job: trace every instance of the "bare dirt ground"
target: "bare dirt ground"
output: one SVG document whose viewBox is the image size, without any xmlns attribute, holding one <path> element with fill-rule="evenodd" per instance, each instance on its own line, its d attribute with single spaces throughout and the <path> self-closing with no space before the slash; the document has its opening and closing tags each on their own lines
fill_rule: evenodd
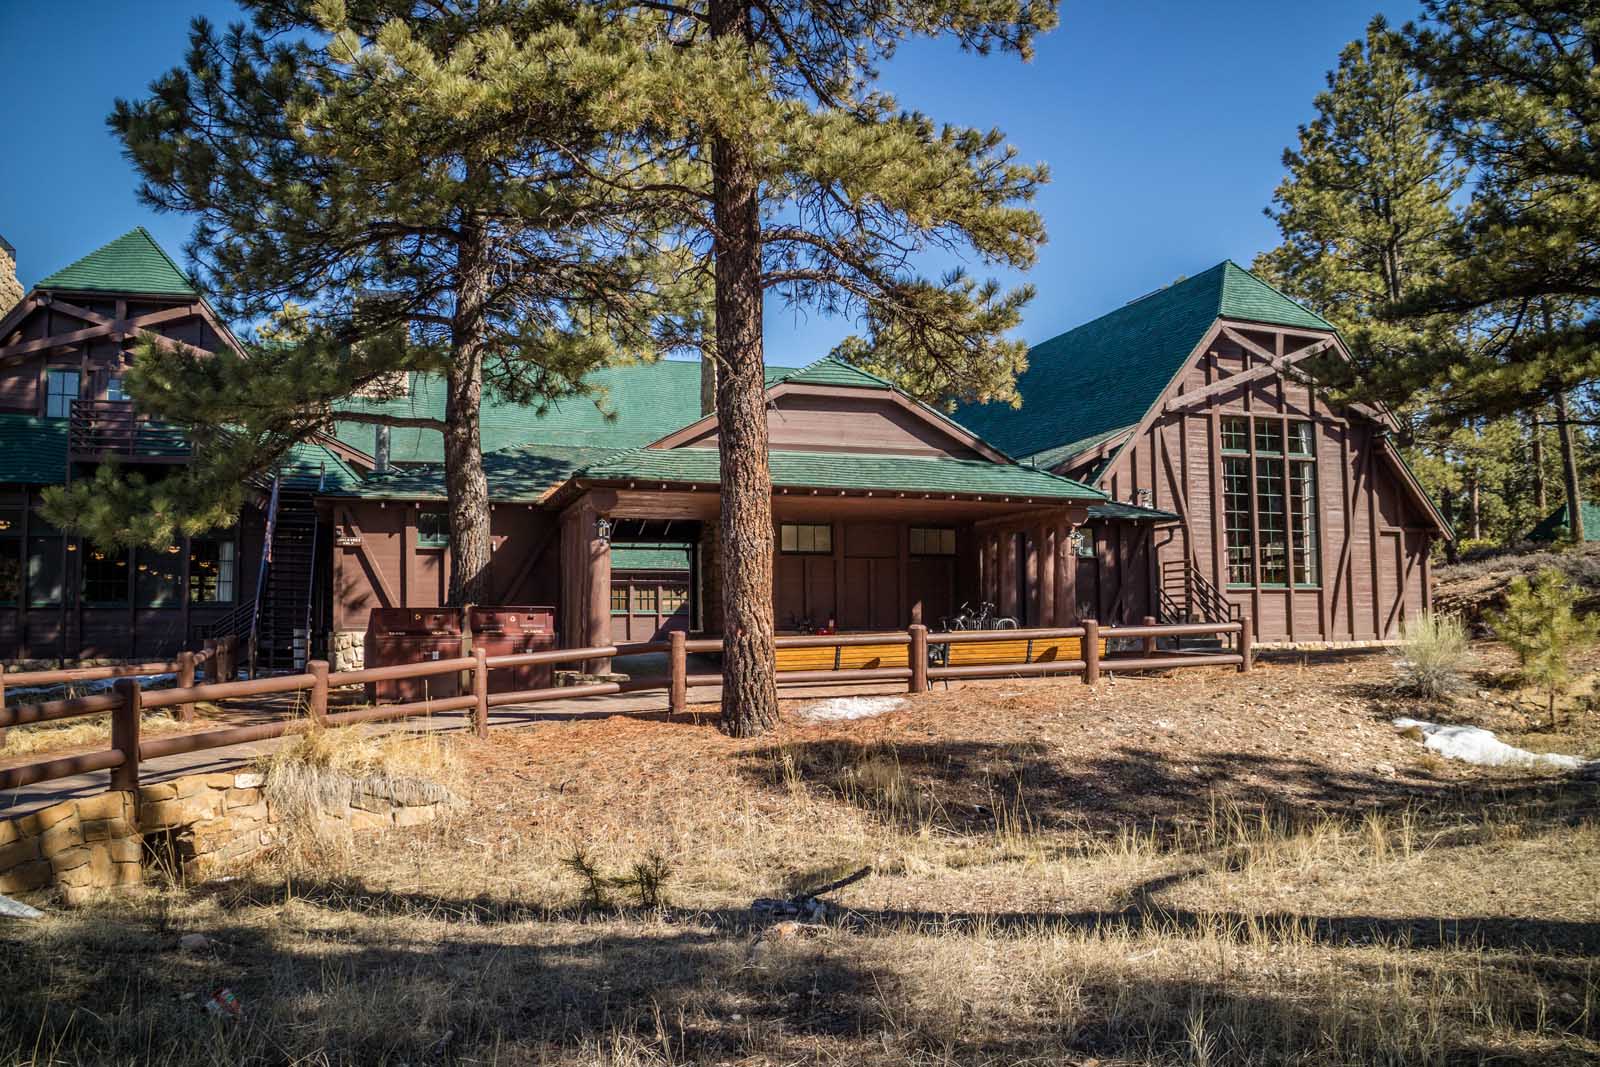
<svg viewBox="0 0 1600 1067">
<path fill-rule="evenodd" d="M 467 802 L 450 822 L 351 841 L 305 842 L 221 885 L 152 889 L 32 924 L 0 927 L 0 1063 L 1166 1064 L 1591 1063 L 1600 1056 L 1600 778 L 1473 768 L 1439 758 L 1388 724 L 1395 715 L 1485 725 L 1521 747 L 1600 757 L 1600 725 L 1582 696 L 1570 702 L 1570 724 L 1551 732 L 1529 697 L 1497 684 L 1503 650 L 1478 647 L 1470 687 L 1432 707 L 1398 694 L 1386 655 L 1275 659 L 1248 676 L 1205 669 L 1084 686 L 1076 680 L 999 682 L 935 691 L 876 718 L 813 724 L 789 701 L 779 731 L 755 742 L 726 739 L 698 716 L 555 722 L 450 742 L 446 776 Z M 822 922 L 773 922 L 751 911 L 753 898 L 787 895 L 870 864 L 873 874 L 828 898 L 838 907 Z M 224 984 L 242 1001 L 240 1020 L 216 1020 L 198 1005 Z M 605 880 L 601 901 L 571 866 L 576 852 Z M 665 872 L 659 900 L 639 888 L 636 868 Z M 188 932 L 208 938 L 199 952 L 177 948 Z"/>
</svg>

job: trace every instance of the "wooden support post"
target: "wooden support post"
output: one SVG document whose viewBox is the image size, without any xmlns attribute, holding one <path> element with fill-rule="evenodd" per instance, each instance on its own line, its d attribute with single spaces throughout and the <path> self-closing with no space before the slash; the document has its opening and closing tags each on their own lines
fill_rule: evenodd
<svg viewBox="0 0 1600 1067">
<path fill-rule="evenodd" d="M 313 676 L 313 684 L 310 692 L 309 715 L 318 726 L 325 726 L 328 706 L 329 685 L 328 681 L 329 665 L 326 660 L 312 660 L 307 663 L 307 672 Z"/>
<path fill-rule="evenodd" d="M 471 652 L 476 662 L 473 669 L 473 692 L 476 698 L 476 704 L 474 708 L 474 724 L 476 733 L 479 738 L 486 739 L 488 735 L 489 719 L 487 650 L 482 646 L 475 646 Z"/>
<path fill-rule="evenodd" d="M 187 651 L 183 651 L 178 654 L 177 661 L 176 684 L 177 688 L 189 688 L 194 686 L 196 674 L 194 653 Z M 190 701 L 177 706 L 177 720 L 184 722 L 194 721 L 195 713 L 195 705 Z"/>
<path fill-rule="evenodd" d="M 1100 670 L 1099 629 L 1097 619 L 1087 619 L 1082 622 L 1084 631 L 1082 652 L 1085 665 L 1083 676 L 1084 683 L 1088 685 L 1098 685 Z"/>
<path fill-rule="evenodd" d="M 1253 666 L 1253 651 L 1252 647 L 1253 635 L 1252 619 L 1248 614 L 1241 619 L 1242 628 L 1239 634 L 1239 651 L 1242 659 L 1239 669 L 1240 673 L 1249 672 Z"/>
<path fill-rule="evenodd" d="M 239 664 L 238 639 L 237 635 L 232 635 L 225 639 L 225 658 L 226 668 L 224 674 L 224 679 L 230 681 L 238 680 Z"/>
<path fill-rule="evenodd" d="M 142 692 L 136 678 L 121 678 L 114 683 L 114 690 L 121 702 L 112 713 L 112 730 L 111 747 L 122 752 L 125 761 L 119 766 L 111 770 L 110 789 L 137 793 L 139 787 L 140 739 L 140 722 L 142 714 Z"/>
<path fill-rule="evenodd" d="M 927 626 L 919 623 L 909 627 L 910 640 L 909 651 L 911 677 L 908 691 L 913 694 L 924 693 L 928 688 Z"/>
<path fill-rule="evenodd" d="M 1153 636 L 1149 636 L 1144 639 L 1143 644 L 1143 654 L 1146 656 L 1153 656 L 1157 650 L 1157 638 Z M 1156 625 L 1158 620 L 1155 617 L 1146 615 L 1142 619 L 1142 625 L 1147 626 L 1152 626 Z"/>
<path fill-rule="evenodd" d="M 686 648 L 687 636 L 683 631 L 675 630 L 669 633 L 669 713 L 675 714 L 685 712 L 687 703 L 687 653 Z"/>
<path fill-rule="evenodd" d="M 4 711 L 5 701 L 5 691 L 3 671 L 0 671 L 0 711 Z M 0 726 L 0 747 L 4 746 L 7 732 L 5 727 Z"/>
<path fill-rule="evenodd" d="M 217 639 L 209 638 L 202 641 L 202 650 L 205 654 L 204 678 L 207 683 L 214 684 L 220 681 L 218 670 L 219 643 Z"/>
</svg>

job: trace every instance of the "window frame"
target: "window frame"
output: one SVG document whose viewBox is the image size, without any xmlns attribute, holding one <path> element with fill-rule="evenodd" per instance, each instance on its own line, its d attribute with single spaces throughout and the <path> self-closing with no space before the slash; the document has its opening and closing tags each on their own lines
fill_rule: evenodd
<svg viewBox="0 0 1600 1067">
<path fill-rule="evenodd" d="M 82 371 L 78 368 L 46 366 L 45 371 L 43 418 L 70 418 L 73 402 L 82 397 Z M 70 376 L 73 383 L 73 392 L 57 391 L 53 388 L 58 376 L 64 377 Z M 64 410 L 59 414 L 52 414 L 53 402 L 59 398 L 64 401 Z"/>
<path fill-rule="evenodd" d="M 794 555 L 828 556 L 833 554 L 833 523 L 809 523 L 779 522 L 776 543 L 781 554 Z M 816 538 L 819 531 L 824 532 L 827 543 L 825 547 L 816 547 Z M 803 537 L 801 531 L 807 531 L 812 547 L 800 547 Z M 785 536 L 790 531 L 794 531 L 794 536 L 791 540 Z M 789 541 L 796 547 L 788 547 L 785 541 Z"/>
<path fill-rule="evenodd" d="M 909 526 L 908 531 L 908 551 L 910 555 L 919 557 L 948 558 L 957 555 L 956 530 L 952 527 L 924 526 Z M 933 547 L 929 547 L 930 534 L 934 539 Z M 919 534 L 921 543 L 919 548 Z"/>
<path fill-rule="evenodd" d="M 202 536 L 190 539 L 187 566 L 188 599 L 191 604 L 204 605 L 224 605 L 237 603 L 238 573 L 238 540 L 232 536 Z M 217 574 L 213 577 L 197 576 L 197 549 L 205 545 L 217 545 Z M 201 594 L 213 583 L 218 593 L 213 597 L 205 597 Z M 225 583 L 228 591 L 226 598 L 221 594 Z M 227 574 L 226 584 L 223 579 L 225 570 Z"/>
<path fill-rule="evenodd" d="M 1291 417 L 1288 413 L 1262 414 L 1229 412 L 1218 414 L 1219 473 L 1221 477 L 1226 585 L 1227 590 L 1320 590 L 1322 586 L 1318 429 L 1314 419 Z M 1237 483 L 1230 492 L 1230 480 L 1237 482 L 1243 469 L 1248 517 L 1235 498 L 1241 495 Z M 1281 567 L 1273 566 L 1273 576 L 1282 580 L 1267 580 L 1267 568 L 1272 557 L 1281 557 Z M 1297 498 L 1294 491 L 1296 477 L 1310 491 Z M 1239 568 L 1248 567 L 1250 580 L 1240 580 Z M 1238 534 L 1248 534 L 1248 544 L 1239 543 Z M 1241 553 L 1249 557 L 1242 563 L 1237 560 Z"/>
<path fill-rule="evenodd" d="M 416 514 L 415 526 L 416 536 L 416 547 L 420 549 L 441 549 L 449 547 L 449 511 L 434 509 L 419 509 Z M 443 529 L 442 534 L 434 531 L 424 534 L 423 521 L 425 517 L 438 516 Z"/>
<path fill-rule="evenodd" d="M 79 594 L 83 605 L 89 608 L 114 608 L 125 609 L 131 607 L 133 594 L 129 561 L 130 553 L 126 551 L 119 553 L 105 551 L 90 543 L 85 543 L 80 554 Z M 120 595 L 114 598 L 90 595 L 91 564 L 109 563 L 113 575 L 120 569 L 119 579 L 121 586 Z M 99 586 L 110 584 L 96 575 L 94 579 L 97 585 L 96 592 L 104 592 Z M 94 557 L 97 552 L 103 553 L 99 558 Z"/>
</svg>

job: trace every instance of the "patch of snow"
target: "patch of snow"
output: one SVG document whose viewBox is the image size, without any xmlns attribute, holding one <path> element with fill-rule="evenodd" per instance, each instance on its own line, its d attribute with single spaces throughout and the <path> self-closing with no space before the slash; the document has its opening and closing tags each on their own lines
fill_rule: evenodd
<svg viewBox="0 0 1600 1067">
<path fill-rule="evenodd" d="M 860 719 L 879 715 L 896 710 L 905 704 L 905 698 L 893 696 L 871 697 L 839 697 L 824 699 L 802 707 L 799 711 L 803 717 L 816 721 L 836 721 Z"/>
<path fill-rule="evenodd" d="M 1545 753 L 1534 753 L 1508 744 L 1498 739 L 1493 732 L 1476 727 L 1438 724 L 1403 717 L 1393 720 L 1393 725 L 1400 730 L 1415 728 L 1423 733 L 1426 747 L 1446 757 L 1482 766 L 1518 766 L 1541 765 L 1564 769 L 1581 769 L 1589 762 L 1577 756 Z"/>
</svg>

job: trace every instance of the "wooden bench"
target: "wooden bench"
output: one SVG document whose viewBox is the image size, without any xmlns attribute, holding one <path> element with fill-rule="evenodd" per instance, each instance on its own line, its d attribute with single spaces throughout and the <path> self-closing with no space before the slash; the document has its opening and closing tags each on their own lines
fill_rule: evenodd
<svg viewBox="0 0 1600 1067">
<path fill-rule="evenodd" d="M 1081 637 L 1020 637 L 976 642 L 955 642 L 943 647 L 948 648 L 947 666 L 975 666 L 1076 661 L 1082 658 Z M 833 645 L 799 648 L 780 648 L 776 650 L 776 668 L 778 672 L 868 669 L 908 667 L 909 651 L 907 644 L 887 644 Z M 1102 657 L 1107 643 L 1102 639 L 1099 643 Z"/>
</svg>

